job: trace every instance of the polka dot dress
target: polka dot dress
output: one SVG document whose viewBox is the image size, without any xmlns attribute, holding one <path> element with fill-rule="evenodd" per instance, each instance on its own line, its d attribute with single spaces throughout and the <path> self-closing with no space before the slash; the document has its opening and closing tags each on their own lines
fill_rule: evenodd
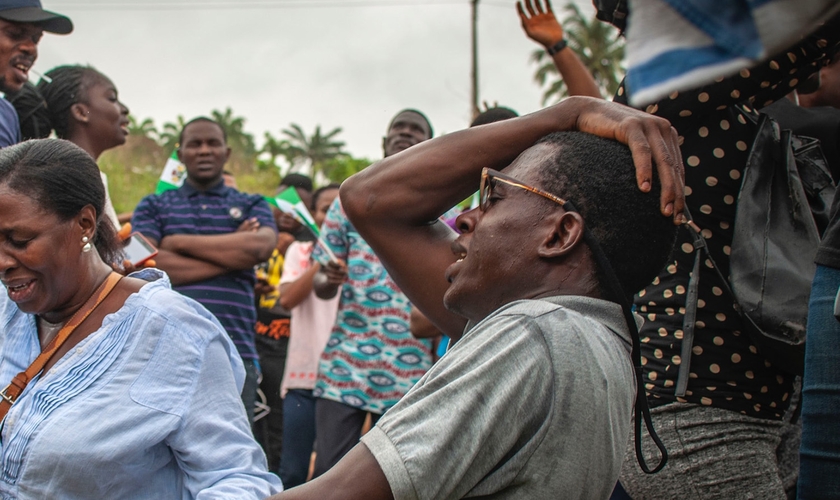
<svg viewBox="0 0 840 500">
<path fill-rule="evenodd" d="M 641 332 L 643 376 L 651 407 L 678 401 L 718 407 L 761 418 L 780 419 L 788 405 L 794 378 L 768 362 L 744 331 L 742 322 L 710 261 L 701 262 L 698 305 L 687 390 L 684 397 L 676 397 L 675 390 L 680 364 L 687 290 L 694 261 L 694 251 L 688 231 L 681 229 L 673 259 L 651 284 L 638 294 L 635 301 L 637 310 L 646 320 Z M 659 103 L 649 106 L 646 111 L 669 119 L 679 132 L 686 173 L 686 200 L 690 211 L 723 275 L 727 276 L 738 192 L 756 127 L 749 117 L 757 113 L 750 107 L 754 101 L 763 106 L 788 92 L 795 81 L 816 70 L 816 65 L 796 66 L 796 53 L 777 59 L 762 68 L 743 70 L 732 78 L 690 93 L 674 93 Z M 625 91 L 621 88 L 615 101 L 625 102 Z M 808 46 L 801 50 L 824 50 L 824 46 Z"/>
</svg>

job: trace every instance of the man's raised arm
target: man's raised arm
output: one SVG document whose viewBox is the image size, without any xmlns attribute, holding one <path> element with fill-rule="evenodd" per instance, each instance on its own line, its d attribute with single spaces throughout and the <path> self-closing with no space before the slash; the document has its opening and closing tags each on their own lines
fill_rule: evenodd
<svg viewBox="0 0 840 500">
<path fill-rule="evenodd" d="M 442 299 L 448 285 L 443 273 L 457 258 L 449 248 L 456 234 L 436 218 L 477 190 L 481 169 L 485 167 L 501 170 L 542 137 L 554 131 L 578 130 L 621 142 L 630 146 L 636 166 L 638 187 L 646 192 L 651 188 L 652 168 L 656 167 L 662 188 L 661 209 L 663 214 L 680 222 L 684 205 L 683 172 L 675 131 L 666 120 L 656 118 L 628 107 L 592 98 L 573 97 L 553 106 L 525 116 L 457 132 L 416 145 L 398 154 L 386 158 L 347 180 L 342 186 L 340 194 L 344 209 L 354 226 L 377 254 L 393 278 L 415 305 L 446 334 L 458 339 L 467 320 L 446 310 Z"/>
</svg>

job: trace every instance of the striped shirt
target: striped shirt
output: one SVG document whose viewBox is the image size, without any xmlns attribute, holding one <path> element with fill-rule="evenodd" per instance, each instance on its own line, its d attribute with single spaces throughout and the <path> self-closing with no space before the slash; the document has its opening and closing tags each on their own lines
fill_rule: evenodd
<svg viewBox="0 0 840 500">
<path fill-rule="evenodd" d="M 215 235 L 235 232 L 241 223 L 248 218 L 256 217 L 262 227 L 276 227 L 269 205 L 260 196 L 243 193 L 226 186 L 221 182 L 207 191 L 199 191 L 186 183 L 180 188 L 145 197 L 137 206 L 132 219 L 133 230 L 159 242 L 166 236 L 176 234 Z M 254 343 L 254 331 L 256 316 L 254 301 L 255 273 L 250 270 L 233 271 L 213 278 L 174 287 L 175 290 L 197 301 L 214 314 L 230 336 L 243 359 L 256 359 L 257 355 Z"/>
</svg>

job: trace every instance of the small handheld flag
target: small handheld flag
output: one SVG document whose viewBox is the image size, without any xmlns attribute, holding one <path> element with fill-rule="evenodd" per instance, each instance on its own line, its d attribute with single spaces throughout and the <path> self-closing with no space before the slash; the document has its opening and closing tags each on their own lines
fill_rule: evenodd
<svg viewBox="0 0 840 500">
<path fill-rule="evenodd" d="M 282 211 L 291 215 L 315 236 L 319 245 L 326 252 L 330 259 L 337 262 L 338 258 L 334 254 L 326 243 L 322 241 L 320 234 L 320 230 L 294 187 L 290 187 L 277 195 L 273 198 L 265 197 L 268 202 Z"/>
<path fill-rule="evenodd" d="M 174 151 L 165 164 L 156 188 L 156 195 L 165 191 L 179 188 L 183 184 L 186 177 L 186 167 L 180 161 L 177 156 L 177 151 Z"/>
</svg>

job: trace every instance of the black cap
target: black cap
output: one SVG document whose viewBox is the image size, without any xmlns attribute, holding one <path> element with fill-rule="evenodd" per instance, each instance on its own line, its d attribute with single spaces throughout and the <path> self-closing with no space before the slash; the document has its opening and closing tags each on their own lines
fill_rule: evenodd
<svg viewBox="0 0 840 500">
<path fill-rule="evenodd" d="M 60 14 L 44 10 L 42 8 L 40 0 L 3 0 L 0 4 L 0 19 L 12 22 L 34 24 L 44 29 L 45 31 L 58 34 L 68 34 L 72 32 L 73 28 L 73 24 L 69 18 Z"/>
</svg>

